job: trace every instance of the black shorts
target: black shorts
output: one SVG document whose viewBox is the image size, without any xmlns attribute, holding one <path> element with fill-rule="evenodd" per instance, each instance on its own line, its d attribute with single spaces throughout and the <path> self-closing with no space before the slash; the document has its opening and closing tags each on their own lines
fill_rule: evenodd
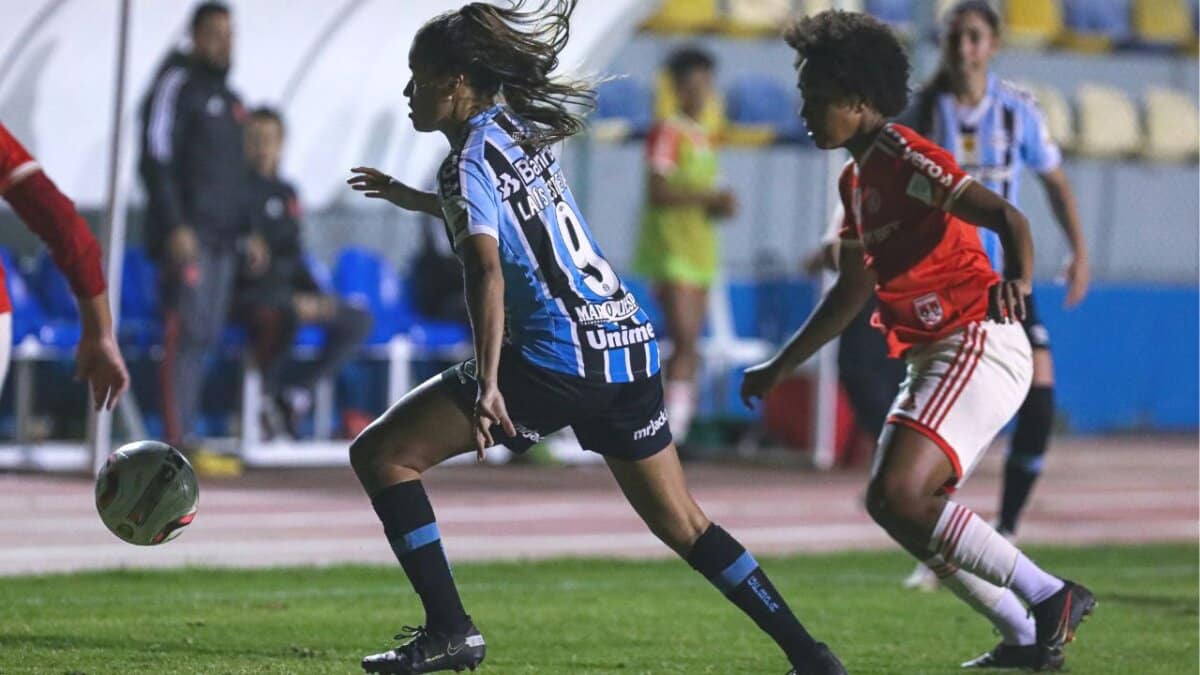
<svg viewBox="0 0 1200 675">
<path fill-rule="evenodd" d="M 1022 325 L 1033 349 L 1040 349 L 1049 350 L 1051 345 L 1048 331 L 1039 317 L 1035 300 L 1033 295 L 1027 295 L 1025 299 L 1025 307 L 1026 313 Z"/>
<path fill-rule="evenodd" d="M 598 382 L 556 372 L 531 364 L 515 350 L 505 347 L 501 354 L 498 371 L 499 387 L 511 419 L 517 431 L 517 437 L 509 437 L 498 425 L 491 430 L 494 439 L 514 452 L 523 452 L 549 434 L 570 425 L 582 447 L 608 457 L 625 460 L 637 460 L 652 456 L 673 441 L 664 405 L 663 389 L 659 373 L 647 379 L 626 383 Z M 472 415 L 477 395 L 476 359 L 469 359 L 445 371 L 441 378 L 452 387 L 454 398 L 464 411 Z"/>
</svg>

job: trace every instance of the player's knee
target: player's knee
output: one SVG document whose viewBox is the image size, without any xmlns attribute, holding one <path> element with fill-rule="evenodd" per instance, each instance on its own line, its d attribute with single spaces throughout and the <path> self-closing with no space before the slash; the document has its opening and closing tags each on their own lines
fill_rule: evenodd
<svg viewBox="0 0 1200 675">
<path fill-rule="evenodd" d="M 886 528 L 912 521 L 919 518 L 921 490 L 903 477 L 881 476 L 872 480 L 868 488 L 866 498 L 866 508 L 869 514 L 876 523 Z"/>
<path fill-rule="evenodd" d="M 711 524 L 706 515 L 698 508 L 661 512 L 655 516 L 647 519 L 647 524 L 653 534 L 671 549 L 684 556 Z"/>
</svg>

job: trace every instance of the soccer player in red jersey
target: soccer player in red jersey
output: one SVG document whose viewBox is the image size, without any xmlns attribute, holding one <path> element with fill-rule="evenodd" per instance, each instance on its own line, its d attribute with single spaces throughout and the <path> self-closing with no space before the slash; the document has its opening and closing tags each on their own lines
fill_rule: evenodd
<svg viewBox="0 0 1200 675">
<path fill-rule="evenodd" d="M 1063 648 L 1096 601 L 1086 588 L 1043 571 L 981 518 L 949 497 L 1025 399 L 1032 377 L 1031 346 L 1020 324 L 1031 285 L 1033 248 L 1027 220 L 1015 207 L 964 173 L 950 154 L 905 126 L 886 122 L 906 106 L 909 65 L 904 49 L 886 26 L 865 14 L 828 11 L 804 18 L 788 30 L 785 40 L 796 50 L 804 119 L 818 148 L 845 148 L 853 156 L 842 172 L 838 187 L 847 215 L 841 234 L 838 279 L 806 323 L 771 360 L 746 370 L 741 396 L 749 405 L 846 327 L 874 290 L 880 303 L 873 321 L 886 333 L 891 354 L 907 360 L 907 374 L 883 430 L 867 497 L 868 513 L 902 546 L 941 576 L 948 587 L 1004 631 L 1027 606 L 1036 626 L 1033 644 L 1012 647 L 1007 660 L 1037 669 L 1061 668 Z M 994 272 L 973 227 L 985 227 L 998 235 L 1014 274 L 1003 280 Z"/>
<path fill-rule="evenodd" d="M 106 405 L 111 410 L 128 385 L 129 377 L 113 333 L 111 313 L 101 264 L 100 247 L 72 203 L 42 171 L 40 166 L 10 132 L 0 123 L 0 194 L 20 217 L 49 247 L 56 265 L 64 272 L 78 301 L 82 331 L 76 357 L 76 377 L 89 381 L 97 410 Z M 7 372 L 12 340 L 12 307 L 4 280 L 4 270 L 0 265 L 0 386 Z"/>
</svg>

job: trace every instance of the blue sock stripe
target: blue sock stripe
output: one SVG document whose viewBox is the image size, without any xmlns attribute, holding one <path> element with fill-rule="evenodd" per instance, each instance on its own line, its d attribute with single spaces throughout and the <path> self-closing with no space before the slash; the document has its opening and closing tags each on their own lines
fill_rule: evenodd
<svg viewBox="0 0 1200 675">
<path fill-rule="evenodd" d="M 723 593 L 728 594 L 744 581 L 758 568 L 758 564 L 750 552 L 745 551 L 742 555 L 716 577 L 709 580 Z"/>
<path fill-rule="evenodd" d="M 408 532 L 401 538 L 390 542 L 396 555 L 400 556 L 440 540 L 440 535 L 437 524 L 433 522 Z"/>
</svg>

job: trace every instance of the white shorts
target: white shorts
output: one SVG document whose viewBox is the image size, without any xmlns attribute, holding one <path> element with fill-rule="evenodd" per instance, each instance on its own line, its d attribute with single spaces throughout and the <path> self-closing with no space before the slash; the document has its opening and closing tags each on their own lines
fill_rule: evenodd
<svg viewBox="0 0 1200 675">
<path fill-rule="evenodd" d="M 994 438 L 1016 413 L 1026 397 L 1032 381 L 1031 347 L 1021 323 L 1003 324 L 987 321 L 972 324 L 936 342 L 913 347 L 906 354 L 907 376 L 889 413 L 888 423 L 910 428 L 930 438 L 947 455 L 956 473 L 954 484 L 961 483 L 971 472 Z"/>
</svg>

